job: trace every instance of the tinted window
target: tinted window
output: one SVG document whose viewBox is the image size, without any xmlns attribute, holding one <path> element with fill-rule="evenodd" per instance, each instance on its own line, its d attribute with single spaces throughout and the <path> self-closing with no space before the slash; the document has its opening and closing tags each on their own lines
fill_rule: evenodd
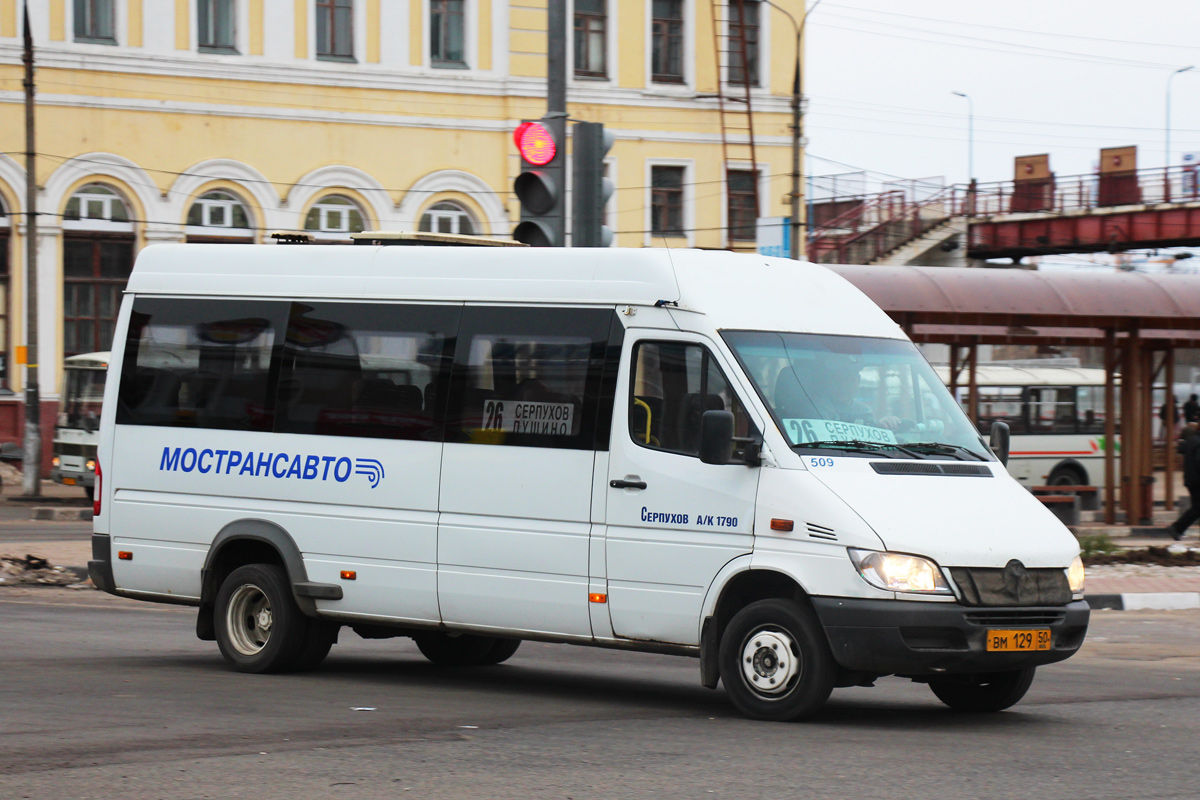
<svg viewBox="0 0 1200 800">
<path fill-rule="evenodd" d="M 630 434 L 634 441 L 645 447 L 698 457 L 702 414 L 709 410 L 727 410 L 734 413 L 734 437 L 754 438 L 757 433 L 744 408 L 706 348 L 700 345 L 677 342 L 641 342 L 634 349 L 629 418 Z M 731 461 L 740 463 L 743 459 L 739 444 Z"/>
<path fill-rule="evenodd" d="M 598 441 L 597 414 L 611 418 L 611 388 L 601 409 L 611 325 L 619 325 L 612 310 L 564 309 L 538 309 L 507 307 L 470 307 L 464 310 L 457 351 L 448 416 L 447 441 L 579 449 L 607 448 L 606 437 Z"/>
<path fill-rule="evenodd" d="M 293 304 L 288 324 L 277 396 L 278 416 L 276 430 L 281 432 L 398 439 L 440 439 L 442 410 L 438 398 L 444 398 L 460 309 L 431 306 L 314 302 Z"/>
<path fill-rule="evenodd" d="M 228 300 L 176 300 L 138 299 L 133 307 L 123 364 L 117 414 L 117 423 L 185 427 L 270 431 L 273 423 L 272 380 L 272 354 L 286 327 L 288 303 Z"/>
</svg>

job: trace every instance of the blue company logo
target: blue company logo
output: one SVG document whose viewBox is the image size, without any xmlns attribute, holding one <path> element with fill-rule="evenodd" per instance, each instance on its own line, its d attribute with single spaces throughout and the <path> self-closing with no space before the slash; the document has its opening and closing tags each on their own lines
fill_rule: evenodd
<svg viewBox="0 0 1200 800">
<path fill-rule="evenodd" d="M 227 449 L 204 449 L 163 447 L 159 471 L 190 472 L 289 479 L 346 482 L 354 474 L 364 475 L 374 489 L 386 475 L 382 463 L 376 459 L 360 458 L 352 460 L 348 457 L 340 456 L 243 451 Z"/>
</svg>

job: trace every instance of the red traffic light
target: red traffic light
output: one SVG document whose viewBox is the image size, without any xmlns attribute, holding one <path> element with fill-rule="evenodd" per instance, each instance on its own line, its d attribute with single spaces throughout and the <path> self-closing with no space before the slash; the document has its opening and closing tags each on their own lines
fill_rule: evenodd
<svg viewBox="0 0 1200 800">
<path fill-rule="evenodd" d="M 514 130 L 514 141 L 520 155 L 527 163 L 537 166 L 543 166 L 549 163 L 555 158 L 557 151 L 556 143 L 550 131 L 539 122 L 523 122 Z"/>
</svg>

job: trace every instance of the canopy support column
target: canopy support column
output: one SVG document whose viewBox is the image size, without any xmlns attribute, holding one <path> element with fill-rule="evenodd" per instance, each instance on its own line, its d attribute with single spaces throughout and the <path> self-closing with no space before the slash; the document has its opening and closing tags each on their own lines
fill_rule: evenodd
<svg viewBox="0 0 1200 800">
<path fill-rule="evenodd" d="M 1117 364 L 1117 355 L 1115 329 L 1105 329 L 1104 351 L 1105 377 L 1105 429 L 1104 442 L 1105 478 L 1105 499 L 1104 503 L 1106 524 L 1113 525 L 1116 521 L 1116 471 L 1115 467 L 1116 439 L 1116 409 L 1115 376 Z"/>
<path fill-rule="evenodd" d="M 1175 376 L 1175 351 L 1173 345 L 1168 344 L 1164 353 L 1166 393 L 1166 416 L 1163 442 L 1164 454 L 1164 503 L 1167 511 L 1172 512 L 1175 506 L 1175 471 L 1174 467 L 1177 435 L 1176 417 L 1178 413 L 1174 394 Z"/>
</svg>

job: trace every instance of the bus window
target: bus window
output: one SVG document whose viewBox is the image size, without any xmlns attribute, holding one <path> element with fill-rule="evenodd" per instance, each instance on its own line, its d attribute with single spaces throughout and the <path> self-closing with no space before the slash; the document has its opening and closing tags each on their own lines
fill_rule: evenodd
<svg viewBox="0 0 1200 800">
<path fill-rule="evenodd" d="M 1077 428 L 1076 400 L 1075 393 L 1071 388 L 1061 387 L 1032 387 L 1029 391 L 1029 420 L 1032 432 L 1075 433 Z"/>
<path fill-rule="evenodd" d="M 1022 388 L 1014 386 L 987 386 L 979 387 L 978 414 L 978 426 L 981 433 L 985 434 L 989 433 L 993 422 L 1000 421 L 1007 423 L 1012 433 L 1025 433 L 1026 427 L 1022 407 Z M 965 405 L 967 398 L 967 389 L 960 387 L 960 401 Z"/>
</svg>

